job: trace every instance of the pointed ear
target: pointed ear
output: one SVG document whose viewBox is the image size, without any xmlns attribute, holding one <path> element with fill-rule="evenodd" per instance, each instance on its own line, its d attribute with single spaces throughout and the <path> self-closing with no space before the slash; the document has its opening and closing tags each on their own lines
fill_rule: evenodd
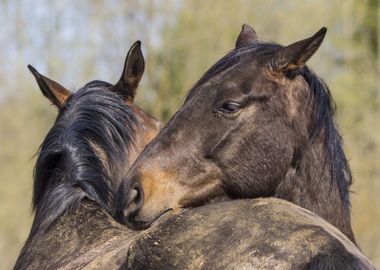
<svg viewBox="0 0 380 270">
<path fill-rule="evenodd" d="M 58 107 L 58 109 L 62 108 L 63 105 L 66 100 L 72 93 L 68 90 L 56 82 L 44 76 L 38 72 L 35 68 L 30 65 L 28 65 L 28 67 L 31 72 L 34 76 L 44 96 L 48 98 L 52 103 Z"/>
<path fill-rule="evenodd" d="M 129 51 L 126 58 L 123 72 L 117 84 L 110 87 L 110 91 L 118 92 L 124 99 L 128 100 L 133 101 L 136 93 L 136 90 L 144 72 L 145 64 L 144 58 L 141 49 L 141 41 L 136 41 L 132 46 Z"/>
<path fill-rule="evenodd" d="M 281 49 L 273 56 L 269 62 L 270 69 L 281 72 L 285 71 L 298 69 L 303 67 L 306 63 L 317 50 L 320 46 L 324 38 L 327 31 L 327 27 L 322 27 L 317 33 L 312 36 L 308 38 L 294 43 Z"/>
<path fill-rule="evenodd" d="M 258 42 L 258 37 L 255 31 L 252 27 L 247 24 L 243 24 L 242 27 L 242 29 L 236 41 L 235 48 L 235 49 L 252 44 Z"/>
</svg>

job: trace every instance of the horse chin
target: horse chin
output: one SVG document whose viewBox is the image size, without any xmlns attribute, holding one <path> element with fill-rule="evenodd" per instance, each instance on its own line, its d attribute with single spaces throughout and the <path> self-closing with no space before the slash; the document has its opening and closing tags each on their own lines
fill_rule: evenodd
<svg viewBox="0 0 380 270">
<path fill-rule="evenodd" d="M 134 230 L 144 230 L 149 228 L 152 224 L 165 216 L 165 214 L 172 211 L 173 210 L 172 208 L 168 208 L 155 215 L 154 217 L 149 219 L 147 218 L 142 218 L 138 216 L 138 214 L 132 216 L 128 216 L 126 219 L 125 224 L 129 227 Z"/>
</svg>

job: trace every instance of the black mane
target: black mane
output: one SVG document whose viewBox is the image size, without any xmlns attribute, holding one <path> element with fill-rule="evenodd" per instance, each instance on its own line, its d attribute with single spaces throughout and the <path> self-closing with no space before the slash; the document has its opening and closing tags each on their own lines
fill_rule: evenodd
<svg viewBox="0 0 380 270">
<path fill-rule="evenodd" d="M 349 188 L 352 183 L 352 177 L 350 169 L 342 147 L 342 140 L 333 118 L 334 116 L 336 107 L 328 87 L 324 81 L 315 74 L 306 66 L 299 70 L 291 72 L 287 76 L 292 77 L 298 75 L 302 76 L 309 86 L 312 95 L 313 117 L 313 122 L 309 132 L 309 144 L 313 143 L 319 136 L 323 136 L 325 151 L 325 162 L 321 161 L 325 166 L 328 165 L 330 170 L 331 178 L 337 185 L 339 190 L 341 199 L 345 209 L 346 218 L 350 216 Z M 186 98 L 184 103 L 191 98 L 199 88 L 199 86 L 213 78 L 214 76 L 219 75 L 228 70 L 238 63 L 250 63 L 253 58 L 259 59 L 266 61 L 279 49 L 283 47 L 280 44 L 260 42 L 237 49 L 230 52 L 211 67 L 193 87 Z"/>
<path fill-rule="evenodd" d="M 60 216 L 75 209 L 83 198 L 87 197 L 95 201 L 113 215 L 114 194 L 124 174 L 124 165 L 128 160 L 128 150 L 133 144 L 135 129 L 137 121 L 133 113 L 119 95 L 104 89 L 111 85 L 101 81 L 92 81 L 71 96 L 60 111 L 53 127 L 49 132 L 40 147 L 38 159 L 34 171 L 33 207 L 36 213 L 31 235 L 37 231 L 46 229 Z"/>
<path fill-rule="evenodd" d="M 349 189 L 352 183 L 352 177 L 350 168 L 343 150 L 342 139 L 339 133 L 333 118 L 336 108 L 329 89 L 325 82 L 306 67 L 305 67 L 298 72 L 300 73 L 308 84 L 313 96 L 313 111 L 314 109 L 313 125 L 309 132 L 309 140 L 311 144 L 322 132 L 325 146 L 325 164 L 329 164 L 330 168 L 331 179 L 336 182 L 339 189 L 341 199 L 345 208 L 345 213 L 349 218 L 350 212 Z"/>
</svg>

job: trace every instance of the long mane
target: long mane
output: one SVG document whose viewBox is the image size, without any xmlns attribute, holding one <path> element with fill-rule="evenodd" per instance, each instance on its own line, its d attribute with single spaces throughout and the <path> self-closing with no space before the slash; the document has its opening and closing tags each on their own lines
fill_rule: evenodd
<svg viewBox="0 0 380 270">
<path fill-rule="evenodd" d="M 309 132 L 309 141 L 312 143 L 322 132 L 325 150 L 325 164 L 329 164 L 330 168 L 331 179 L 337 184 L 342 202 L 345 209 L 345 214 L 349 217 L 350 212 L 349 189 L 352 183 L 352 177 L 350 168 L 343 149 L 342 140 L 341 136 L 339 133 L 333 117 L 335 113 L 336 107 L 331 95 L 329 88 L 325 82 L 306 67 L 302 68 L 300 73 L 308 84 L 313 97 L 313 121 L 312 126 Z"/>
<path fill-rule="evenodd" d="M 48 133 L 40 147 L 37 162 L 35 166 L 34 173 L 33 207 L 35 211 L 35 218 L 32 228 L 31 235 L 38 230 L 45 230 L 60 216 L 77 208 L 82 199 L 86 197 L 96 202 L 104 208 L 112 215 L 114 211 L 114 194 L 117 188 L 116 183 L 120 183 L 125 172 L 124 165 L 128 160 L 128 149 L 133 146 L 134 137 L 137 121 L 132 111 L 118 95 L 105 89 L 110 84 L 100 81 L 94 81 L 79 90 L 69 98 L 60 112 L 53 127 Z"/>
</svg>

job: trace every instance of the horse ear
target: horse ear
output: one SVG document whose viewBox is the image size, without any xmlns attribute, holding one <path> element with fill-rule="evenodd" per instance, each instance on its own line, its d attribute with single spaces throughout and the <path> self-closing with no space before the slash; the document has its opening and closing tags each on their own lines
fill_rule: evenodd
<svg viewBox="0 0 380 270">
<path fill-rule="evenodd" d="M 132 46 L 129 51 L 126 58 L 123 72 L 118 82 L 114 85 L 110 87 L 110 91 L 118 92 L 124 99 L 128 100 L 133 101 L 136 93 L 136 90 L 144 72 L 145 67 L 145 63 L 143 55 L 141 49 L 141 41 L 136 41 Z"/>
<path fill-rule="evenodd" d="M 44 96 L 48 98 L 52 103 L 58 107 L 58 109 L 62 108 L 63 104 L 72 93 L 68 90 L 58 83 L 44 76 L 37 71 L 33 66 L 29 65 L 28 66 L 28 67 L 31 72 L 34 76 L 38 84 L 38 85 Z"/>
<path fill-rule="evenodd" d="M 247 24 L 243 24 L 242 27 L 242 29 L 236 41 L 235 48 L 236 49 L 237 49 L 244 46 L 258 42 L 258 37 L 255 31 L 252 27 Z"/>
<path fill-rule="evenodd" d="M 327 27 L 322 27 L 317 33 L 310 37 L 306 39 L 296 42 L 281 49 L 273 56 L 269 62 L 269 66 L 272 70 L 279 71 L 285 71 L 298 69 L 303 67 L 306 63 L 317 50 L 320 46 L 324 38 L 327 31 Z"/>
</svg>

